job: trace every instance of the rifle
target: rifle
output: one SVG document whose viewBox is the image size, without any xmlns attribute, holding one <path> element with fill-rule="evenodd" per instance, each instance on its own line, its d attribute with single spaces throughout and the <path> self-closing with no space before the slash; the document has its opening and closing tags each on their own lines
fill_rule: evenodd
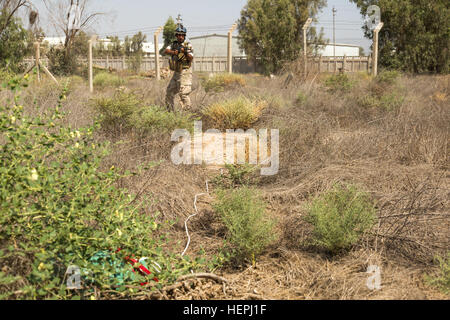
<svg viewBox="0 0 450 320">
<path fill-rule="evenodd" d="M 183 59 L 187 58 L 188 49 L 181 44 L 177 42 L 175 42 L 172 47 L 172 48 L 174 51 L 178 51 L 177 60 L 175 63 L 175 59 L 173 55 L 169 62 L 171 62 L 173 63 L 169 63 L 170 67 L 171 70 L 175 71 L 182 71 L 180 70 L 175 70 L 177 63 L 180 67 L 183 60 Z M 184 52 L 181 52 L 181 49 L 184 48 Z"/>
</svg>

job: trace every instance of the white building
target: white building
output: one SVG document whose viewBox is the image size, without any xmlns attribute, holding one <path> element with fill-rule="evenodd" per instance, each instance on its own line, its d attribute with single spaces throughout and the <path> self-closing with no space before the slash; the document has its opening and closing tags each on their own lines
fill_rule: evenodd
<svg viewBox="0 0 450 320">
<path fill-rule="evenodd" d="M 65 36 L 61 36 L 63 37 L 46 37 L 43 39 L 43 43 L 47 42 L 50 47 L 55 46 L 65 45 L 64 44 L 65 40 Z"/>
<path fill-rule="evenodd" d="M 211 35 L 198 36 L 189 38 L 188 41 L 192 44 L 195 56 L 198 57 L 227 57 L 228 47 L 228 36 L 226 35 L 211 34 Z M 245 56 L 245 52 L 239 48 L 238 41 L 239 37 L 233 35 L 232 40 L 232 54 L 234 57 L 241 56 Z"/>
<path fill-rule="evenodd" d="M 50 47 L 56 46 L 60 46 L 64 45 L 65 40 L 65 36 L 61 36 L 63 37 L 46 37 L 44 38 L 43 43 L 47 42 Z M 152 42 L 144 42 L 143 45 L 143 51 L 146 56 L 154 55 L 154 43 Z M 99 39 L 94 43 L 94 47 L 97 46 L 101 43 L 103 44 L 104 48 L 108 48 L 108 45 L 112 44 L 111 40 L 107 38 L 103 38 L 105 39 Z M 163 45 L 164 44 L 159 43 L 159 49 L 162 49 Z M 122 46 L 124 45 L 124 41 L 120 41 L 120 42 Z"/>
<path fill-rule="evenodd" d="M 359 50 L 360 47 L 356 45 L 342 44 L 336 44 L 335 53 L 336 56 L 343 56 L 345 55 L 350 57 L 351 56 L 359 56 Z M 334 45 L 332 44 L 327 44 L 319 50 L 318 55 L 327 56 L 334 56 Z"/>
</svg>

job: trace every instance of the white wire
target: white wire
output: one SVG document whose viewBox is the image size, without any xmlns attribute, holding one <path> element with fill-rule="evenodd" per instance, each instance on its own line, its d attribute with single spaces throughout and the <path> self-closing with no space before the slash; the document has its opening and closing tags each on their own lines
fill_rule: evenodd
<svg viewBox="0 0 450 320">
<path fill-rule="evenodd" d="M 182 257 L 185 254 L 189 246 L 190 242 L 191 239 L 189 234 L 188 229 L 187 223 L 189 219 L 197 215 L 198 214 L 198 210 L 196 205 L 197 201 L 197 198 L 200 196 L 209 194 L 208 180 L 207 182 L 206 180 L 206 191 L 208 192 L 204 193 L 196 194 L 194 198 L 194 208 L 196 213 L 192 215 L 189 216 L 185 221 L 185 228 L 188 239 L 187 244 L 184 250 L 181 255 Z"/>
</svg>

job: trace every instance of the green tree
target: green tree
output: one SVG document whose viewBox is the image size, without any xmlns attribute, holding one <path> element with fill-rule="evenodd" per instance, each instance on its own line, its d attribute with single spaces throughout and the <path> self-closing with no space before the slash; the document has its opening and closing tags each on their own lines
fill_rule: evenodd
<svg viewBox="0 0 450 320">
<path fill-rule="evenodd" d="M 124 52 L 127 57 L 131 56 L 131 40 L 129 36 L 126 36 L 124 40 Z"/>
<path fill-rule="evenodd" d="M 139 32 L 132 37 L 129 44 L 130 55 L 131 57 L 130 62 L 130 66 L 133 71 L 138 72 L 140 69 L 141 64 L 144 53 L 143 52 L 143 44 L 146 40 L 146 35 L 145 35 L 141 32 Z"/>
<path fill-rule="evenodd" d="M 267 0 L 248 0 L 247 5 L 241 10 L 241 17 L 238 22 L 238 28 L 241 39 L 240 46 L 253 61 L 260 60 L 265 69 L 265 73 L 275 72 L 281 69 L 284 63 L 294 60 L 300 56 L 303 46 L 303 36 L 302 27 L 309 17 L 315 17 L 319 10 L 326 5 L 326 0 L 281 0 L 277 1 Z M 317 42 L 318 38 L 315 28 L 311 28 L 308 32 L 308 38 L 309 42 Z"/>
<path fill-rule="evenodd" d="M 387 0 L 349 0 L 359 7 L 362 15 L 366 15 L 367 9 L 372 4 L 378 5 L 381 10 L 381 19 L 384 25 L 379 34 L 379 43 L 380 65 L 390 69 L 399 69 L 410 72 L 419 73 L 424 72 L 447 73 L 449 69 L 450 59 L 449 55 L 450 35 L 450 8 L 447 0 L 399 0 L 395 1 Z M 367 38 L 371 39 L 373 35 L 372 31 L 365 27 L 365 34 Z"/>
<path fill-rule="evenodd" d="M 131 42 L 131 51 L 135 53 L 142 53 L 143 44 L 146 40 L 146 35 L 145 35 L 141 32 L 139 32 L 132 37 Z"/>
<path fill-rule="evenodd" d="M 162 49 L 160 50 L 160 54 L 162 54 L 165 49 L 173 42 L 176 40 L 175 33 L 177 26 L 175 22 L 171 16 L 167 19 L 167 20 L 164 26 L 163 33 L 163 37 L 164 43 Z"/>
<path fill-rule="evenodd" d="M 111 40 L 111 42 L 108 46 L 108 51 L 112 56 L 117 57 L 122 55 L 123 53 L 123 47 L 120 41 L 118 36 L 108 36 L 107 38 Z"/>
<path fill-rule="evenodd" d="M 365 52 L 364 48 L 361 46 L 359 48 L 359 56 L 365 56 L 366 55 Z"/>
<path fill-rule="evenodd" d="M 7 68 L 13 71 L 20 71 L 20 63 L 25 55 L 27 54 L 27 45 L 28 33 L 22 26 L 21 20 L 18 18 L 12 17 L 7 24 L 5 23 L 8 16 L 6 12 L 0 12 L 0 23 L 1 25 L 5 24 L 6 26 L 0 33 L 0 68 Z"/>
</svg>

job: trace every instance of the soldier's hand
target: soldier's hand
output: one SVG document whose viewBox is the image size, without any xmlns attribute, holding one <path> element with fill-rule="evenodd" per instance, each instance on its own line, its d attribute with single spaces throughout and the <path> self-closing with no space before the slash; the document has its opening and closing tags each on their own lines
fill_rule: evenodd
<svg viewBox="0 0 450 320">
<path fill-rule="evenodd" d="M 172 50 L 173 55 L 178 55 L 178 50 L 174 50 L 173 52 Z"/>
<path fill-rule="evenodd" d="M 185 52 L 185 48 L 183 46 L 180 50 L 181 53 L 184 53 Z"/>
</svg>

